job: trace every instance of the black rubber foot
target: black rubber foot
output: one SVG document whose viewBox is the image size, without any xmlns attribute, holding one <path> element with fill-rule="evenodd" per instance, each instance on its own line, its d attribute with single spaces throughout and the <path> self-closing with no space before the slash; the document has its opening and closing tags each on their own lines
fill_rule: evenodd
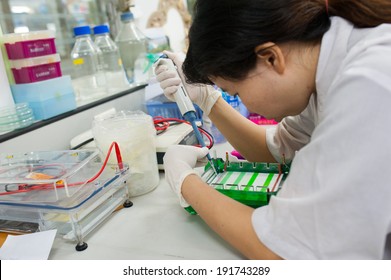
<svg viewBox="0 0 391 280">
<path fill-rule="evenodd" d="M 129 201 L 131 200 L 126 200 L 123 205 L 125 208 L 128 208 L 133 206 L 133 202 Z"/>
<path fill-rule="evenodd" d="M 77 251 L 83 251 L 88 248 L 88 244 L 84 242 L 82 243 L 77 244 L 75 248 L 76 248 Z"/>
</svg>

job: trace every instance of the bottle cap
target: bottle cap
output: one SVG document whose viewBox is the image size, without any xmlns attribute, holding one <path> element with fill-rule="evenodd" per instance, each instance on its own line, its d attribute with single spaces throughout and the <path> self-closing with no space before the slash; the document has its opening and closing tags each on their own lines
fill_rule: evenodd
<svg viewBox="0 0 391 280">
<path fill-rule="evenodd" d="M 109 27 L 106 25 L 97 25 L 99 26 L 95 26 L 93 29 L 95 35 L 107 33 L 109 33 Z"/>
<path fill-rule="evenodd" d="M 125 12 L 121 14 L 121 21 L 131 20 L 135 18 L 134 17 L 133 13 L 129 12 Z"/>
<path fill-rule="evenodd" d="M 89 26 L 77 26 L 79 27 L 74 27 L 74 35 L 77 36 L 91 34 L 91 31 Z"/>
</svg>

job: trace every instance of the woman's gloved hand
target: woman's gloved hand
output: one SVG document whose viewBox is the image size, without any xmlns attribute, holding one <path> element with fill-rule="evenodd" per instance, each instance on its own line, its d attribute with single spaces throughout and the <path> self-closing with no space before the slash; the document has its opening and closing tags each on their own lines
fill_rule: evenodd
<svg viewBox="0 0 391 280">
<path fill-rule="evenodd" d="M 189 205 L 183 197 L 181 191 L 182 184 L 184 180 L 189 174 L 198 174 L 193 168 L 198 167 L 205 165 L 207 162 L 206 154 L 207 155 L 209 151 L 207 147 L 200 148 L 192 146 L 182 145 L 173 145 L 168 148 L 163 159 L 164 162 L 165 178 L 167 182 L 179 198 L 181 207 L 188 207 Z"/>
<path fill-rule="evenodd" d="M 166 50 L 164 53 L 171 59 L 177 67 L 179 74 L 175 70 L 170 70 L 164 65 L 160 65 L 156 67 L 155 72 L 157 80 L 163 90 L 166 97 L 171 100 L 175 101 L 173 96 L 177 91 L 182 78 L 185 87 L 188 93 L 191 100 L 199 106 L 205 115 L 209 115 L 211 109 L 221 94 L 217 91 L 210 85 L 191 85 L 186 83 L 184 77 L 182 70 L 182 66 L 184 59 L 184 54 L 168 52 Z"/>
</svg>

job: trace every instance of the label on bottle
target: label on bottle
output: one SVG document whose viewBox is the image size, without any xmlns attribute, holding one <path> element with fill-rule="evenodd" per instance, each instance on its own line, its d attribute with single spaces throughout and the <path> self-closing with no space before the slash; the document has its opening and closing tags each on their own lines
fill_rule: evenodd
<svg viewBox="0 0 391 280">
<path fill-rule="evenodd" d="M 82 58 L 76 58 L 78 59 L 74 59 L 73 62 L 74 65 L 80 65 L 84 64 L 84 59 Z"/>
</svg>

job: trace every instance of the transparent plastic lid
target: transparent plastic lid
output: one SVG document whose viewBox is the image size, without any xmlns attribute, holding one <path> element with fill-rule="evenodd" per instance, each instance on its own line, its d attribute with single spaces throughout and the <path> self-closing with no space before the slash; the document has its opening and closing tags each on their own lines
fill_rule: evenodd
<svg viewBox="0 0 391 280">
<path fill-rule="evenodd" d="M 33 203 L 47 203 L 59 201 L 67 197 L 71 197 L 79 191 L 99 168 L 101 164 L 97 165 L 93 165 L 93 160 L 98 154 L 94 151 L 81 150 L 79 151 L 43 151 L 23 153 L 0 154 L 0 202 Z"/>
<path fill-rule="evenodd" d="M 32 209 L 62 210 L 66 211 L 75 210 L 87 204 L 96 196 L 113 188 L 119 188 L 124 182 L 129 175 L 128 168 L 124 165 L 120 167 L 117 165 L 108 165 L 98 154 L 96 150 L 61 150 L 59 151 L 39 151 L 35 152 L 0 154 L 0 208 L 4 206 L 19 207 L 28 207 Z"/>
</svg>

